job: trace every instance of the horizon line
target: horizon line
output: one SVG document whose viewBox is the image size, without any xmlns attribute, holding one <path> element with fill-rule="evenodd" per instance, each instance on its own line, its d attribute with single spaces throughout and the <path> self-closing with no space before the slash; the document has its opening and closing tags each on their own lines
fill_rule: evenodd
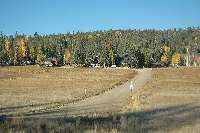
<svg viewBox="0 0 200 133">
<path fill-rule="evenodd" d="M 142 31 L 149 30 L 162 31 L 175 30 L 173 29 L 180 30 L 187 30 L 189 28 L 196 29 L 200 29 L 200 25 L 198 26 L 193 26 L 179 27 L 163 28 L 110 28 L 104 29 L 88 30 L 87 31 L 81 30 L 83 31 L 79 30 L 75 30 L 62 32 L 46 33 L 41 33 L 37 31 L 34 32 L 29 34 L 23 33 L 24 32 L 14 31 L 16 32 L 12 34 L 6 33 L 0 30 L 0 34 L 2 34 L 8 36 L 15 36 L 16 34 L 19 35 L 34 36 L 35 32 L 36 33 L 39 35 L 45 36 L 52 35 L 57 35 L 70 34 L 74 35 L 78 33 L 85 33 L 100 32 L 104 32 L 113 31 L 111 30 L 115 31 L 124 30 L 124 31 L 131 30 Z"/>
</svg>

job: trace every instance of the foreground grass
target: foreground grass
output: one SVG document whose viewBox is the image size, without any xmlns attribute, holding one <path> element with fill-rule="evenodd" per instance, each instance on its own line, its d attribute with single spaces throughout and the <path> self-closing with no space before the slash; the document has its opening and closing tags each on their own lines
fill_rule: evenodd
<svg viewBox="0 0 200 133">
<path fill-rule="evenodd" d="M 200 68 L 179 68 L 175 69 L 169 68 L 164 69 L 153 69 L 153 80 L 147 83 L 145 87 L 136 91 L 130 98 L 130 102 L 128 108 L 129 111 L 146 112 L 141 118 L 143 123 L 144 129 L 146 129 L 150 132 L 164 132 L 187 133 L 196 133 L 200 132 Z"/>
<path fill-rule="evenodd" d="M 84 99 L 84 98 L 100 94 L 101 93 L 112 88 L 117 85 L 121 84 L 134 76 L 136 72 L 132 70 L 108 69 L 99 69 L 77 68 L 42 68 L 34 66 L 29 66 L 25 67 L 0 67 L 0 115 L 7 115 L 22 114 L 28 112 L 35 112 L 49 111 L 57 109 L 63 105 L 68 103 Z M 85 88 L 87 92 L 85 96 Z"/>
</svg>

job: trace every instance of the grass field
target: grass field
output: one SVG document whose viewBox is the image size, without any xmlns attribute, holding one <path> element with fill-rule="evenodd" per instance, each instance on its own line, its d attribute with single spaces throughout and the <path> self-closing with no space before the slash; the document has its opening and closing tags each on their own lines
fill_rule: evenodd
<svg viewBox="0 0 200 133">
<path fill-rule="evenodd" d="M 0 67 L 0 114 L 19 114 L 27 112 L 40 112 L 44 110 L 50 110 L 55 108 L 57 109 L 64 104 L 65 104 L 86 98 L 92 96 L 97 95 L 122 83 L 133 77 L 136 73 L 135 71 L 126 69 L 105 69 L 71 68 L 42 68 L 34 66 L 21 66 L 17 67 Z M 85 89 L 87 90 L 86 95 L 85 94 Z"/>
<path fill-rule="evenodd" d="M 119 133 L 123 132 L 132 133 L 200 133 L 200 68 L 162 68 L 160 69 L 152 69 L 152 78 L 145 86 L 134 91 L 130 96 L 128 105 L 124 109 L 124 113 L 114 114 L 110 113 L 110 115 L 103 117 L 75 117 L 69 118 L 65 117 L 61 118 L 24 118 L 16 119 L 14 118 L 2 120 L 0 118 L 0 128 L 4 132 L 74 132 L 86 132 L 84 133 L 98 132 L 102 133 L 106 132 Z M 115 76 L 121 71 L 121 77 L 124 77 L 123 80 L 117 78 L 116 80 L 121 82 L 129 78 L 129 74 L 133 72 L 135 75 L 135 72 L 129 70 L 117 70 L 75 69 L 71 71 L 86 72 L 95 70 L 94 75 L 101 73 L 103 77 L 105 77 L 99 81 L 105 82 L 102 80 L 107 77 L 103 75 L 107 75 L 108 76 L 106 80 L 111 79 L 110 77 L 111 75 Z M 63 69 L 59 70 L 53 68 L 42 74 L 47 73 L 53 75 L 53 71 L 65 71 Z M 9 74 L 7 78 L 1 79 L 3 84 L 3 80 L 9 80 Z M 76 78 L 73 79 L 79 79 L 81 75 Z M 29 77 L 24 75 L 25 79 Z M 38 72 L 36 75 L 40 75 Z M 92 77 L 96 79 L 96 76 Z M 110 73 L 109 76 L 107 74 Z"/>
<path fill-rule="evenodd" d="M 200 68 L 179 68 L 175 69 L 169 68 L 164 69 L 153 69 L 153 79 L 148 83 L 147 83 L 145 87 L 137 90 L 130 98 L 130 102 L 128 107 L 129 111 L 138 112 L 142 112 L 143 115 L 138 118 L 141 120 L 141 127 L 144 131 L 153 132 L 163 132 L 186 133 L 196 133 L 200 132 Z"/>
</svg>

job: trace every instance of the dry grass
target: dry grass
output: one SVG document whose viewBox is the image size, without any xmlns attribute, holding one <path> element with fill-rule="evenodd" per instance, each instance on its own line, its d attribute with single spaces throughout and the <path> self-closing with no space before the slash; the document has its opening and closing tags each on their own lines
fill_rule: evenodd
<svg viewBox="0 0 200 133">
<path fill-rule="evenodd" d="M 88 118 L 72 118 L 56 118 L 52 120 L 50 119 L 16 119 L 6 120 L 0 123 L 0 130 L 7 132 L 14 132 L 18 131 L 25 132 L 32 131 L 38 132 L 43 131 L 50 132 L 126 132 L 149 133 L 153 132 L 162 133 L 166 133 L 170 132 L 177 133 L 200 133 L 200 84 L 199 86 L 200 79 L 200 68 L 182 68 L 174 69 L 168 68 L 166 69 L 157 69 L 153 70 L 153 79 L 147 83 L 144 87 L 139 89 L 132 95 L 130 99 L 129 108 L 128 108 L 131 112 L 119 114 L 115 114 L 106 117 Z M 80 72 L 81 71 L 87 71 L 89 70 L 75 69 Z M 52 73 L 49 69 L 47 73 Z M 129 77 L 128 73 L 125 79 Z M 99 71 L 106 71 L 104 70 L 96 70 Z M 108 71 L 115 71 L 113 70 L 105 70 Z M 80 78 L 81 77 L 75 78 L 73 80 Z M 110 76 L 116 72 L 111 72 L 112 74 Z M 29 77 L 25 75 L 26 79 Z M 95 72 L 96 75 L 99 72 Z"/>
<path fill-rule="evenodd" d="M 103 92 L 113 87 L 114 86 L 126 81 L 134 76 L 136 72 L 132 70 L 110 69 L 98 69 L 76 68 L 42 68 L 34 66 L 29 66 L 27 67 L 0 67 L 0 109 L 1 107 L 0 114 L 12 114 L 26 112 L 34 112 L 41 111 L 47 109 L 51 109 L 58 108 L 64 104 L 78 100 L 98 94 Z M 85 97 L 84 93 L 84 89 L 87 89 L 87 93 Z"/>
<path fill-rule="evenodd" d="M 153 69 L 153 79 L 142 88 L 137 90 L 130 98 L 130 102 L 128 107 L 129 111 L 145 112 L 142 118 L 146 124 L 143 125 L 145 129 L 149 132 L 167 132 L 186 133 L 190 132 L 191 133 L 196 133 L 200 132 L 200 68 L 179 68 L 175 69 L 171 68 L 164 69 Z"/>
</svg>

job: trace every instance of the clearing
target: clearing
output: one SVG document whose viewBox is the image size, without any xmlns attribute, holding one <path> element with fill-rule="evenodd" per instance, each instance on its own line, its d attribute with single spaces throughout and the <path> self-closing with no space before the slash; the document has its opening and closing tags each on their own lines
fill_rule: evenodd
<svg viewBox="0 0 200 133">
<path fill-rule="evenodd" d="M 100 94 L 133 78 L 136 74 L 135 70 L 125 69 L 99 69 L 77 68 L 42 68 L 34 66 L 14 67 L 0 67 L 0 115 L 20 115 L 26 113 L 34 113 L 41 112 L 57 109 L 64 104 L 66 104 L 82 100 L 89 97 Z M 87 89 L 87 93 L 85 94 L 85 89 Z"/>
<path fill-rule="evenodd" d="M 44 112 L 36 113 L 38 114 L 30 113 L 26 114 L 27 117 L 54 118 L 62 117 L 81 116 L 106 116 L 113 113 L 118 113 L 122 112 L 123 108 L 125 108 L 128 102 L 128 98 L 131 93 L 129 89 L 130 83 L 131 80 L 133 81 L 134 89 L 134 90 L 143 87 L 144 84 L 151 79 L 151 69 L 139 69 L 137 71 L 138 73 L 135 77 L 127 82 L 124 84 L 117 86 L 114 88 L 102 94 L 88 98 L 87 99 L 76 102 L 75 103 L 65 104 L 61 106 L 52 112 L 47 110 Z"/>
<path fill-rule="evenodd" d="M 7 120 L 8 124 L 1 124 L 4 130 L 8 132 L 11 127 L 16 126 L 16 130 L 28 131 L 35 128 L 37 132 L 44 130 L 50 131 L 77 132 L 122 132 L 161 133 L 200 133 L 200 68 L 184 67 L 180 68 L 140 69 L 142 70 L 137 70 L 137 76 L 135 71 L 131 70 L 103 69 L 95 70 L 97 69 L 74 69 L 67 73 L 78 71 L 77 74 L 83 72 L 88 73 L 88 71 L 94 71 L 91 86 L 93 85 L 92 91 L 97 84 L 93 84 L 100 80 L 103 85 L 108 81 L 108 84 L 104 86 L 106 88 L 98 92 L 105 92 L 96 96 L 95 93 L 89 97 L 78 100 L 74 100 L 73 103 L 65 101 L 59 102 L 52 105 L 43 105 L 37 106 L 38 110 L 34 106 L 22 107 L 18 109 L 14 108 L 12 113 L 11 108 L 1 108 L 2 114 L 16 114 L 14 111 L 21 111 L 19 112 L 25 116 L 17 119 L 13 118 Z M 51 69 L 47 69 L 41 76 L 52 74 L 54 78 L 49 78 L 51 82 L 47 82 L 46 87 L 48 84 L 55 85 L 52 81 L 66 76 L 59 76 L 59 74 L 55 76 L 53 71 L 59 72 L 70 70 L 68 69 L 62 69 L 58 70 L 53 68 Z M 1 86 L 7 85 L 3 81 L 9 82 L 13 80 L 24 82 L 25 81 L 20 80 L 12 73 L 9 74 L 3 73 L 7 76 L 1 76 Z M 88 81 L 84 79 L 83 73 L 75 78 L 69 77 L 76 81 L 71 82 L 66 77 L 65 81 L 72 83 L 79 82 L 81 83 L 81 78 L 84 82 L 80 86 L 80 88 L 84 88 L 84 83 Z M 29 74 L 27 73 L 23 75 L 24 79 L 28 79 L 41 74 Z M 129 91 L 130 80 L 132 80 L 135 88 L 132 94 Z M 83 95 L 84 93 L 83 89 L 78 89 L 83 91 L 82 92 L 79 97 Z M 113 83 L 112 78 L 118 81 Z M 109 88 L 109 84 L 113 89 L 109 90 Z M 13 97 L 16 97 L 14 91 L 13 92 Z M 1 104 L 5 106 L 7 102 L 3 103 Z M 119 75 L 119 71 L 124 74 Z M 12 74 L 13 79 L 9 79 Z M 45 78 L 40 78 L 43 82 Z M 30 112 L 30 108 L 35 109 Z M 7 100 L 9 104 L 11 99 Z M 3 97 L 7 97 L 5 93 Z M 13 104 L 18 103 L 13 101 Z M 3 94 L 1 88 L 1 95 Z M 94 92 L 98 90 L 97 88 Z"/>
</svg>

